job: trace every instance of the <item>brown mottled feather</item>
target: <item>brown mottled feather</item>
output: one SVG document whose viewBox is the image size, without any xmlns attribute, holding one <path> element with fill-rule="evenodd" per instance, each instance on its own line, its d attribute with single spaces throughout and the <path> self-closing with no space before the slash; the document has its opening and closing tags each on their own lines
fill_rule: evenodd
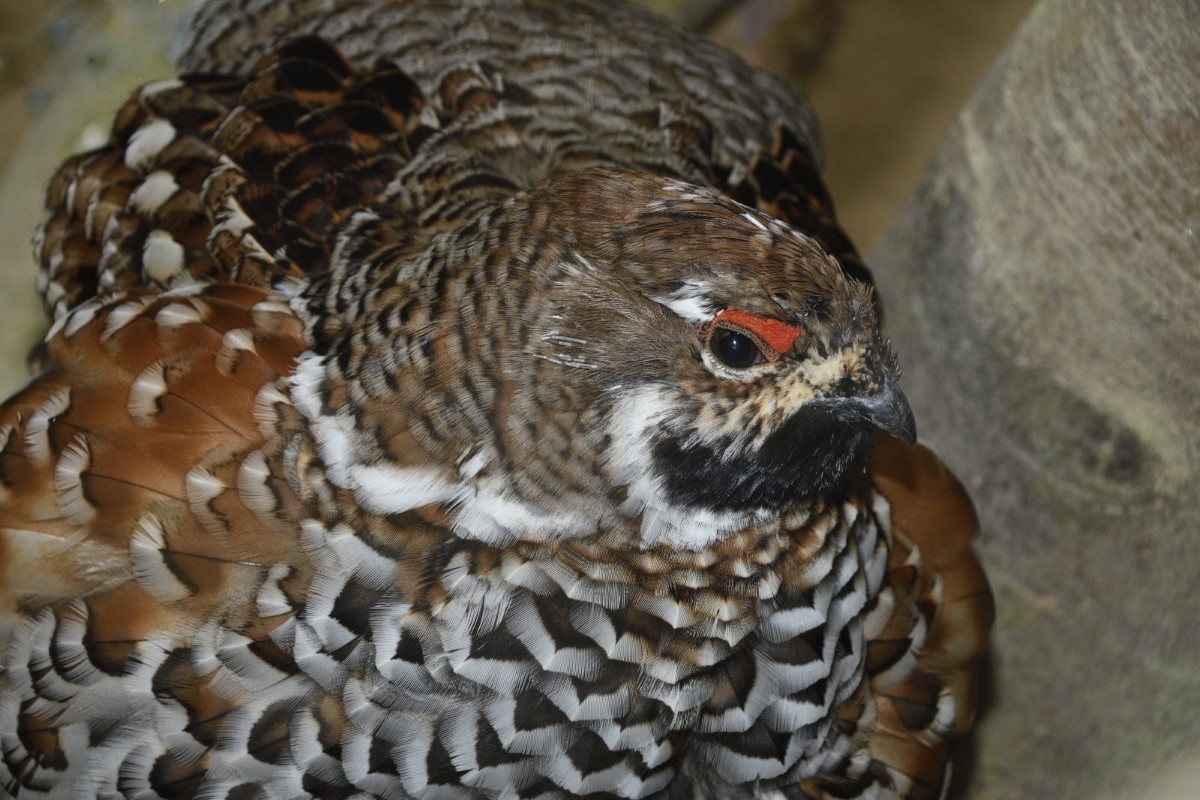
<svg viewBox="0 0 1200 800">
<path fill-rule="evenodd" d="M 945 737 L 968 730 L 975 716 L 979 665 L 994 617 L 992 594 L 971 543 L 978 530 L 978 519 L 966 490 L 929 449 L 920 446 L 907 448 L 895 440 L 881 437 L 872 464 L 872 479 L 892 505 L 893 541 L 889 562 L 890 582 L 902 604 L 898 603 L 896 616 L 911 631 L 918 615 L 924 624 L 923 640 L 913 654 L 916 662 L 909 674 L 900 681 L 868 667 L 879 714 L 870 737 L 872 755 L 896 774 L 898 787 L 907 778 L 912 780 L 911 797 L 941 798 L 947 782 Z M 949 715 L 943 705 L 951 703 Z M 890 640 L 897 632 L 887 631 Z"/>
<path fill-rule="evenodd" d="M 0 510 L 0 519 L 7 531 L 37 531 L 38 537 L 22 536 L 18 547 L 10 537 L 9 574 L 51 576 L 64 587 L 51 592 L 20 588 L 22 582 L 7 581 L 2 588 L 8 607 L 36 608 L 44 600 L 54 602 L 91 595 L 96 586 L 127 580 L 130 538 L 148 511 L 160 520 L 168 537 L 180 542 L 182 579 L 217 603 L 225 587 L 212 568 L 227 561 L 229 541 L 197 526 L 188 513 L 187 474 L 195 467 L 245 451 L 263 440 L 253 415 L 257 392 L 286 369 L 302 347 L 295 321 L 284 320 L 279 331 L 256 331 L 253 354 L 243 349 L 231 354 L 224 334 L 254 327 L 252 305 L 263 297 L 262 291 L 231 286 L 177 298 L 136 295 L 116 301 L 76 330 L 60 332 L 47 343 L 52 369 L 5 405 L 2 424 L 9 432 L 3 457 L 5 489 L 10 499 Z M 277 543 L 257 525 L 229 525 L 252 550 L 269 545 L 269 553 L 242 552 L 233 560 L 278 559 Z M 156 375 L 164 390 L 145 402 L 133 403 L 139 391 L 131 385 Z M 79 454 L 77 487 L 64 473 L 62 456 L 69 449 Z M 45 424 L 44 442 L 30 430 L 47 408 L 54 413 Z M 155 321 L 175 312 L 196 317 L 181 324 L 162 325 Z M 110 334 L 106 329 L 116 315 L 134 313 L 134 317 Z"/>
<path fill-rule="evenodd" d="M 382 62 L 369 71 L 355 71 L 328 43 L 313 38 L 296 40 L 261 59 L 249 78 L 202 75 L 184 76 L 180 82 L 151 84 L 134 94 L 117 113 L 109 146 L 68 160 L 51 180 L 45 200 L 50 213 L 36 246 L 44 268 L 43 297 L 56 317 L 94 294 L 138 286 L 181 286 L 197 280 L 234 281 L 256 286 L 322 269 L 328 262 L 337 233 L 352 212 L 373 203 L 408 157 L 410 145 L 424 136 L 417 121 L 424 100 L 417 86 L 398 68 Z M 162 266 L 148 254 L 154 236 L 182 247 L 178 268 Z"/>
<path fill-rule="evenodd" d="M 46 370 L 0 409 L 0 640 L 7 644 L 0 690 L 0 782 L 10 795 L 53 798 L 63 791 L 144 797 L 365 796 L 938 798 L 947 784 L 947 737 L 966 731 L 974 714 L 978 664 L 993 616 L 987 581 L 969 545 L 979 525 L 965 490 L 926 447 L 909 447 L 877 430 L 914 438 L 866 268 L 840 227 L 822 179 L 814 123 L 802 97 L 783 83 L 632 7 L 589 1 L 212 0 L 198 12 L 178 80 L 147 84 L 118 109 L 109 145 L 66 161 L 47 186 L 47 217 L 36 243 L 43 300 L 57 322 L 46 344 Z M 788 328 L 796 345 L 741 375 L 713 360 L 716 314 L 726 308 Z"/>
<path fill-rule="evenodd" d="M 984 651 L 994 616 L 993 599 L 980 563 L 971 546 L 978 529 L 978 521 L 967 491 L 928 448 L 905 449 L 894 440 L 880 439 L 872 470 L 875 483 L 892 504 L 892 521 L 897 532 L 890 563 L 903 570 L 910 560 L 919 560 L 919 577 L 908 591 L 927 620 L 928 632 L 920 656 L 922 669 L 941 680 L 956 702 L 955 727 L 940 733 L 956 733 L 968 729 L 974 716 L 978 660 Z"/>
</svg>

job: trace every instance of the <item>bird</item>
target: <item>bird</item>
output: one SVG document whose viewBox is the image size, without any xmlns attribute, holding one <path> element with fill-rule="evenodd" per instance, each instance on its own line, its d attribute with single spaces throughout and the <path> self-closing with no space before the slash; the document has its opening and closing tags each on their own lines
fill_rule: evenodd
<svg viewBox="0 0 1200 800">
<path fill-rule="evenodd" d="M 116 111 L 108 144 L 66 160 L 46 187 L 46 218 L 34 241 L 39 291 L 51 321 L 35 378 L 0 406 L 0 787 L 13 798 L 939 798 L 950 782 L 949 740 L 970 728 L 994 608 L 973 543 L 979 524 L 967 490 L 917 437 L 871 275 L 840 227 L 822 180 L 816 123 L 802 94 L 778 78 L 636 6 L 605 0 L 209 0 L 194 13 L 176 77 L 143 85 Z"/>
</svg>

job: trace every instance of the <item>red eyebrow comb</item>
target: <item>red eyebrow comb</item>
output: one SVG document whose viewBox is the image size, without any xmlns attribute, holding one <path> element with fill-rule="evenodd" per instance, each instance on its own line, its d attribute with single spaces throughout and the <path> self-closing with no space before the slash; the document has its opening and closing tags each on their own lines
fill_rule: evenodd
<svg viewBox="0 0 1200 800">
<path fill-rule="evenodd" d="M 801 327 L 793 326 L 773 318 L 761 316 L 732 308 L 725 308 L 713 321 L 713 325 L 724 323 L 744 330 L 754 335 L 780 355 L 789 351 L 796 339 L 802 332 Z"/>
</svg>

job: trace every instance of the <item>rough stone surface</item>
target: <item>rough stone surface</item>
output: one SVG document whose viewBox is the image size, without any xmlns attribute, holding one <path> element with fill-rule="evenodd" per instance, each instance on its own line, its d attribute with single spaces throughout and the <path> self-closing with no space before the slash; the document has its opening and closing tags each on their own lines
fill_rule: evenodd
<svg viewBox="0 0 1200 800">
<path fill-rule="evenodd" d="M 983 551 L 999 600 L 989 707 L 983 719 L 967 796 L 979 798 L 1151 797 L 1150 780 L 1200 759 L 1200 477 L 1200 2 L 1160 0 L 1144 3 L 1042 0 L 951 129 L 918 190 L 871 258 L 889 306 L 889 325 L 906 369 L 905 381 L 926 438 L 968 480 L 986 527 Z"/>
</svg>

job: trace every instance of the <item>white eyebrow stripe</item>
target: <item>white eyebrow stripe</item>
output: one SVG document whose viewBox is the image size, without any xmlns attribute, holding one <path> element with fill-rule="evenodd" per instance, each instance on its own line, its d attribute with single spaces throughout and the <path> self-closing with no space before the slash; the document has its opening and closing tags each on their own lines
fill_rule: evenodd
<svg viewBox="0 0 1200 800">
<path fill-rule="evenodd" d="M 699 298 L 692 297 L 672 299 L 659 296 L 651 297 L 651 299 L 667 307 L 684 320 L 694 323 L 704 323 L 711 319 L 714 315 Z"/>
<path fill-rule="evenodd" d="M 686 279 L 681 286 L 666 296 L 654 296 L 650 299 L 667 307 L 684 320 L 692 323 L 703 324 L 711 320 L 719 310 L 714 306 L 709 298 L 710 287 L 705 281 L 691 279 Z"/>
</svg>

